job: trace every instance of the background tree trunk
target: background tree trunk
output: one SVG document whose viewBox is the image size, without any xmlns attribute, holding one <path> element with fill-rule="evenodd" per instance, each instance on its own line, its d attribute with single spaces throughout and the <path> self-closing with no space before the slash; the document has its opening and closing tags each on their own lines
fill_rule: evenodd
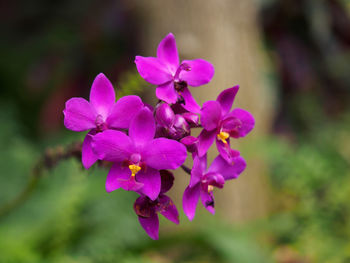
<svg viewBox="0 0 350 263">
<path fill-rule="evenodd" d="M 256 120 L 256 126 L 252 134 L 240 140 L 241 144 L 249 143 L 267 134 L 270 128 L 273 115 L 273 90 L 269 88 L 266 79 L 267 63 L 260 39 L 255 7 L 252 0 L 228 0 L 212 1 L 194 0 L 188 1 L 184 0 L 170 1 L 149 0 L 139 1 L 132 2 L 133 8 L 137 8 L 143 17 L 141 45 L 145 48 L 138 53 L 145 56 L 155 56 L 157 46 L 160 40 L 170 32 L 175 34 L 181 59 L 203 58 L 209 61 L 214 65 L 216 72 L 212 82 L 205 87 L 191 88 L 191 92 L 200 104 L 208 100 L 214 100 L 221 91 L 234 85 L 240 84 L 240 90 L 236 99 L 235 107 L 241 107 L 251 112 Z M 266 169 L 260 157 L 256 154 L 251 154 L 248 159 L 248 167 L 242 176 L 238 180 L 227 183 L 223 191 L 215 191 L 217 211 L 225 218 L 235 222 L 264 216 L 268 209 L 268 185 L 266 179 Z M 179 191 L 176 202 L 180 205 L 182 193 L 189 181 L 188 176 L 179 172 L 176 177 L 175 191 Z M 216 150 L 212 149 L 209 156 L 209 163 L 214 157 Z M 234 141 L 233 146 L 238 149 L 242 148 Z"/>
</svg>

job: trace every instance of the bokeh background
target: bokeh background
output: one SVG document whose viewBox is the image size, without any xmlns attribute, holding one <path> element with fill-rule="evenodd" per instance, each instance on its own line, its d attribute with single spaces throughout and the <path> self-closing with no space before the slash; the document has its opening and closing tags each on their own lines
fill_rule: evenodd
<svg viewBox="0 0 350 263">
<path fill-rule="evenodd" d="M 14 0 L 0 2 L 0 122 L 0 262 L 65 262 L 176 263 L 277 262 L 285 263 L 314 262 L 350 262 L 350 3 L 346 0 L 284 0 L 156 1 L 115 1 L 79 0 L 73 1 Z M 193 222 L 189 222 L 181 212 L 179 227 L 161 219 L 160 239 L 154 242 L 144 233 L 132 208 L 136 193 L 118 191 L 108 194 L 103 189 L 107 170 L 96 166 L 86 172 L 78 160 L 72 158 L 51 164 L 39 175 L 34 168 L 41 156 L 59 155 L 62 149 L 83 138 L 84 134 L 77 134 L 64 129 L 62 111 L 66 100 L 73 96 L 88 98 L 91 83 L 98 73 L 104 72 L 116 88 L 117 95 L 138 94 L 147 102 L 154 103 L 154 88 L 138 76 L 133 61 L 135 55 L 154 56 L 158 42 L 170 31 L 175 34 L 181 59 L 203 58 L 213 63 L 217 72 L 208 86 L 191 89 L 200 103 L 214 98 L 223 90 L 237 84 L 241 86 L 235 104 L 253 113 L 257 121 L 255 131 L 234 145 L 248 161 L 248 168 L 239 179 L 229 182 L 223 190 L 216 192 L 217 213 L 214 217 L 200 207 Z M 181 211 L 181 197 L 189 177 L 179 170 L 171 195 Z"/>
</svg>

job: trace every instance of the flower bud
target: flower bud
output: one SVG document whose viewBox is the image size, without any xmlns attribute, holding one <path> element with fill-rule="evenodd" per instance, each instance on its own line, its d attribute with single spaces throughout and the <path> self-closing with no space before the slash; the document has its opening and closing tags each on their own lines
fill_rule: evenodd
<svg viewBox="0 0 350 263">
<path fill-rule="evenodd" d="M 198 138 L 197 138 L 193 136 L 188 136 L 183 138 L 179 141 L 184 144 L 189 152 L 193 153 L 197 151 L 197 148 Z"/>
<path fill-rule="evenodd" d="M 165 127 L 169 127 L 173 124 L 175 117 L 175 115 L 173 111 L 169 105 L 165 103 L 164 103 L 157 108 L 156 113 L 156 120 L 158 125 Z"/>
<path fill-rule="evenodd" d="M 196 114 L 188 112 L 184 113 L 182 115 L 190 126 L 191 127 L 197 127 L 199 124 L 199 116 Z"/>
<path fill-rule="evenodd" d="M 170 130 L 169 131 L 172 138 L 176 139 L 180 139 L 190 134 L 190 128 L 184 117 L 182 115 L 176 114 L 175 117 L 172 129 Z"/>
</svg>

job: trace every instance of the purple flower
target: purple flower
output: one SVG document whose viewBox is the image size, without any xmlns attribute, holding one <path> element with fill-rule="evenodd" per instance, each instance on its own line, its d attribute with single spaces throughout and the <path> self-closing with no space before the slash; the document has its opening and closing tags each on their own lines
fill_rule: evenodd
<svg viewBox="0 0 350 263">
<path fill-rule="evenodd" d="M 106 191 L 110 192 L 120 188 L 139 192 L 147 196 L 152 200 L 156 199 L 160 191 L 161 182 L 159 170 L 166 169 L 175 169 L 182 165 L 186 158 L 187 154 L 185 146 L 174 140 L 163 138 L 154 139 L 156 127 L 152 112 L 146 107 L 138 112 L 130 123 L 129 136 L 119 131 L 111 130 L 107 130 L 94 136 L 92 146 L 94 151 L 100 159 L 113 162 L 114 163 L 107 177 L 106 184 Z"/>
<path fill-rule="evenodd" d="M 236 108 L 230 111 L 235 97 L 240 87 L 236 86 L 232 88 L 227 89 L 220 93 L 216 101 L 208 101 L 204 103 L 201 112 L 201 123 L 204 129 L 202 131 L 199 136 L 198 153 L 200 157 L 206 153 L 216 138 L 217 148 L 221 156 L 228 162 L 232 162 L 234 158 L 238 156 L 239 152 L 231 149 L 229 137 L 237 138 L 246 136 L 253 128 L 255 124 L 254 117 L 249 112 L 239 108 Z"/>
<path fill-rule="evenodd" d="M 194 219 L 197 204 L 199 199 L 200 198 L 203 205 L 209 212 L 213 214 L 215 213 L 214 204 L 214 198 L 213 193 L 214 187 L 223 188 L 225 181 L 228 180 L 237 178 L 244 170 L 246 166 L 245 160 L 240 156 L 235 158 L 233 164 L 228 164 L 220 155 L 216 157 L 209 168 L 207 170 L 207 156 L 205 155 L 201 157 L 195 156 L 193 166 L 191 173 L 191 178 L 189 186 L 186 189 L 183 196 L 183 208 L 185 213 L 190 220 Z"/>
<path fill-rule="evenodd" d="M 115 104 L 115 94 L 114 89 L 111 83 L 104 74 L 100 73 L 95 79 L 92 85 L 90 93 L 90 102 L 82 98 L 71 98 L 66 102 L 64 112 L 64 124 L 67 129 L 78 132 L 82 131 L 91 130 L 85 137 L 82 148 L 82 160 L 83 166 L 87 169 L 96 162 L 97 157 L 93 152 L 91 146 L 92 136 L 107 129 L 113 128 L 116 129 L 124 129 L 129 127 L 130 119 L 134 117 L 137 112 L 143 107 L 143 103 L 139 97 L 133 95 L 124 97 L 120 99 Z"/>
<path fill-rule="evenodd" d="M 170 33 L 159 44 L 157 51 L 157 57 L 148 57 L 136 56 L 135 62 L 139 73 L 146 81 L 157 86 L 156 95 L 159 99 L 171 104 L 178 102 L 184 103 L 183 107 L 190 112 L 199 113 L 200 108 L 189 91 L 188 86 L 196 87 L 209 83 L 214 74 L 214 67 L 208 62 L 201 59 L 189 60 L 185 60 L 180 64 L 174 35 Z"/>
<path fill-rule="evenodd" d="M 141 196 L 135 201 L 134 205 L 134 209 L 138 217 L 139 221 L 141 225 L 149 236 L 153 239 L 158 239 L 159 224 L 158 213 L 160 213 L 169 220 L 177 224 L 179 223 L 179 215 L 176 207 L 173 202 L 168 196 L 164 194 L 172 187 L 174 178 L 173 174 L 166 170 L 160 170 L 161 178 L 161 188 L 160 193 L 157 199 L 153 200 L 146 196 Z"/>
</svg>

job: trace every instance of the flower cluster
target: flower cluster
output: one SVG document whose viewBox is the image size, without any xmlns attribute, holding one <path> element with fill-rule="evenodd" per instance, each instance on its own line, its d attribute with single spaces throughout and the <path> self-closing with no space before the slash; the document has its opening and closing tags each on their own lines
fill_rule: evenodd
<svg viewBox="0 0 350 263">
<path fill-rule="evenodd" d="M 114 89 L 111 83 L 103 73 L 99 74 L 92 84 L 89 101 L 82 98 L 72 98 L 66 102 L 64 112 L 64 123 L 67 129 L 74 131 L 88 131 L 82 145 L 82 164 L 88 170 L 98 159 L 113 163 L 105 181 L 107 193 L 120 188 L 140 194 L 134 205 L 134 209 L 144 230 L 153 239 L 158 239 L 159 222 L 158 212 L 174 223 L 179 224 L 179 213 L 173 202 L 165 193 L 173 186 L 174 175 L 171 171 L 181 167 L 190 174 L 190 182 L 183 195 L 183 211 L 191 221 L 194 217 L 199 198 L 203 205 L 210 213 L 214 213 L 214 188 L 223 188 L 226 181 L 237 178 L 247 166 L 239 151 L 230 148 L 230 138 L 238 138 L 246 136 L 254 127 L 254 118 L 249 112 L 238 108 L 231 110 L 238 89 L 238 85 L 223 91 L 216 100 L 205 102 L 201 108 L 190 93 L 189 86 L 196 87 L 209 83 L 214 75 L 214 67 L 208 62 L 201 59 L 185 60 L 180 63 L 174 36 L 170 33 L 159 44 L 156 57 L 148 57 L 136 56 L 135 62 L 138 71 L 144 80 L 156 86 L 156 95 L 160 102 L 154 108 L 144 103 L 138 96 L 132 95 L 123 97 L 116 102 Z M 207 169 L 207 152 L 215 140 L 219 154 Z M 183 165 L 189 153 L 192 158 L 194 166 L 190 169 Z M 193 128 L 202 128 L 198 137 L 190 136 Z"/>
</svg>

